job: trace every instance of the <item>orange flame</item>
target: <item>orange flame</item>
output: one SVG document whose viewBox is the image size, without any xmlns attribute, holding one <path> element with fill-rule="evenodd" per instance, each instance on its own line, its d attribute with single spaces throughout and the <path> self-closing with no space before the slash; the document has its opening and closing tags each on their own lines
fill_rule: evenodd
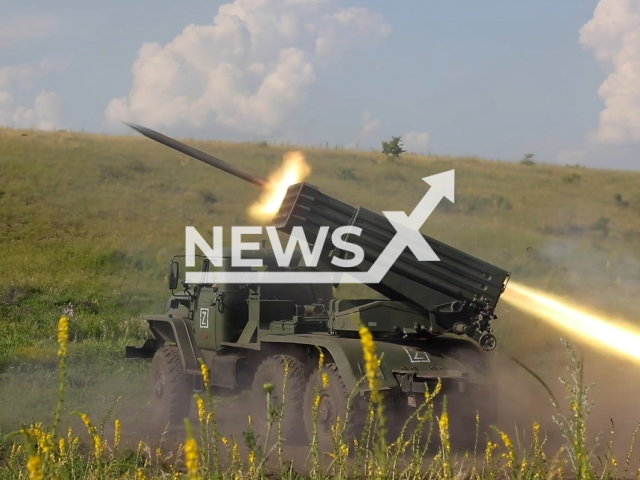
<svg viewBox="0 0 640 480">
<path fill-rule="evenodd" d="M 502 297 L 504 301 L 525 312 L 532 315 L 585 341 L 591 345 L 634 361 L 640 362 L 640 329 L 626 322 L 611 318 L 601 314 L 597 314 L 559 298 L 510 281 Z"/>
<path fill-rule="evenodd" d="M 304 178 L 310 174 L 312 168 L 306 163 L 303 153 L 295 151 L 285 154 L 282 166 L 269 177 L 268 183 L 264 188 L 264 192 L 260 199 L 249 208 L 249 214 L 256 219 L 263 221 L 269 221 L 277 213 L 289 187 L 304 180 Z"/>
</svg>

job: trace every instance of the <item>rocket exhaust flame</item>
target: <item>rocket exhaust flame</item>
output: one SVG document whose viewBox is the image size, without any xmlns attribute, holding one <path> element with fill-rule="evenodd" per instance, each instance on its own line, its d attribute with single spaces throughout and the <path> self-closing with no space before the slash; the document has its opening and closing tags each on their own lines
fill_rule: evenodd
<svg viewBox="0 0 640 480">
<path fill-rule="evenodd" d="M 303 153 L 295 151 L 285 154 L 282 166 L 270 176 L 267 182 L 264 186 L 263 194 L 260 199 L 249 208 L 249 214 L 256 219 L 263 221 L 269 221 L 278 211 L 285 197 L 287 191 L 290 186 L 303 181 L 306 176 L 311 172 L 311 167 L 306 163 Z"/>
<path fill-rule="evenodd" d="M 562 299 L 516 283 L 511 281 L 501 299 L 520 310 L 534 316 L 583 340 L 593 346 L 635 361 L 640 363 L 640 328 L 628 323 L 588 311 Z"/>
</svg>

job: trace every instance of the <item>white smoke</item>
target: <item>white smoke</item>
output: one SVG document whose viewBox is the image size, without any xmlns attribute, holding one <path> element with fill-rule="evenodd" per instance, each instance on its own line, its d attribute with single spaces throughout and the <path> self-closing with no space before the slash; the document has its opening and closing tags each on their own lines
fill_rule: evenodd
<svg viewBox="0 0 640 480">
<path fill-rule="evenodd" d="M 427 150 L 430 138 L 430 134 L 427 132 L 408 132 L 402 136 L 402 140 L 405 150 L 409 152 L 420 153 L 425 153 Z"/>
<path fill-rule="evenodd" d="M 610 72 L 606 80 L 599 88 L 598 93 L 606 106 L 600 114 L 600 120 L 598 128 L 594 135 L 593 140 L 598 143 L 614 145 L 622 145 L 640 142 L 640 0 L 600 0 L 595 10 L 593 18 L 580 29 L 580 42 L 584 49 L 593 50 L 595 56 Z"/>
<path fill-rule="evenodd" d="M 136 121 L 152 127 L 170 127 L 182 125 L 194 128 L 202 128 L 214 122 L 242 132 L 264 135 L 275 133 L 305 100 L 310 88 L 316 81 L 319 68 L 331 59 L 350 49 L 367 47 L 390 34 L 390 27 L 380 15 L 365 8 L 336 8 L 334 0 L 238 0 L 221 6 L 211 25 L 189 25 L 169 43 L 163 46 L 156 42 L 146 43 L 139 50 L 138 58 L 132 68 L 133 84 L 128 95 L 111 100 L 105 112 L 106 125 L 113 127 L 124 121 Z"/>
</svg>

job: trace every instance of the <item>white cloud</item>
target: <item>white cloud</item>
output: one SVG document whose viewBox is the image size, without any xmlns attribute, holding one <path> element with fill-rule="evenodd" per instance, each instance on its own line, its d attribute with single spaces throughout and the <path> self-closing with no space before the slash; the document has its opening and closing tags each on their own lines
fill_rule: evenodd
<svg viewBox="0 0 640 480">
<path fill-rule="evenodd" d="M 0 67 L 0 89 L 7 89 L 17 84 L 24 87 L 29 85 L 39 76 L 37 68 L 30 65 L 17 65 L 15 66 L 8 66 Z"/>
<path fill-rule="evenodd" d="M 334 55 L 346 47 L 352 48 L 356 47 L 360 48 L 370 46 L 379 40 L 387 37 L 391 32 L 391 26 L 385 22 L 382 15 L 362 7 L 343 8 L 325 17 L 318 27 L 318 37 L 316 41 L 316 54 L 321 57 L 326 57 Z"/>
<path fill-rule="evenodd" d="M 381 120 L 371 118 L 370 113 L 366 111 L 363 114 L 363 125 L 359 133 L 359 143 L 365 147 L 377 145 L 380 140 L 379 138 L 381 129 Z"/>
<path fill-rule="evenodd" d="M 44 75 L 54 71 L 63 71 L 68 67 L 69 61 L 65 59 L 51 58 L 46 58 L 38 65 L 20 65 L 0 67 L 0 126 L 6 126 L 18 128 L 31 128 L 45 130 L 61 129 L 62 125 L 62 99 L 58 94 L 44 90 L 35 96 L 33 107 L 27 107 L 16 103 L 13 92 L 17 89 L 29 91 L 33 89 L 36 81 Z"/>
<path fill-rule="evenodd" d="M 52 72 L 63 72 L 69 67 L 71 63 L 70 58 L 66 57 L 47 57 L 42 60 L 39 66 L 40 72 L 44 74 Z"/>
<path fill-rule="evenodd" d="M 0 125 L 18 128 L 45 130 L 61 129 L 62 125 L 62 119 L 63 101 L 59 94 L 42 90 L 35 98 L 33 108 L 28 108 L 20 105 L 16 105 L 12 96 L 9 92 L 0 92 Z"/>
<path fill-rule="evenodd" d="M 184 126 L 203 129 L 215 122 L 241 132 L 270 136 L 281 129 L 296 109 L 303 104 L 310 88 L 316 81 L 321 56 L 323 61 L 348 49 L 368 47 L 375 39 L 389 35 L 390 28 L 380 15 L 365 8 L 335 9 L 333 0 L 238 0 L 221 6 L 211 25 L 189 25 L 165 47 L 156 42 L 146 43 L 140 48 L 137 59 L 132 68 L 133 84 L 128 96 L 112 99 L 104 112 L 107 126 L 119 126 L 121 121 L 136 121 L 152 127 Z"/>
<path fill-rule="evenodd" d="M 13 99 L 12 95 L 8 92 L 4 91 L 0 91 L 0 126 L 8 126 L 12 124 L 13 103 Z"/>
<path fill-rule="evenodd" d="M 370 137 L 373 133 L 377 133 L 381 128 L 381 123 L 380 119 L 372 119 L 369 112 L 365 111 L 363 114 L 363 120 L 364 124 L 361 130 L 361 136 L 365 138 Z"/>
<path fill-rule="evenodd" d="M 69 65 L 68 59 L 50 58 L 45 58 L 38 66 L 26 65 L 25 64 L 0 67 L 0 89 L 9 89 L 13 87 L 18 87 L 22 89 L 31 89 L 35 80 L 48 73 L 55 71 L 64 71 Z"/>
<path fill-rule="evenodd" d="M 362 116 L 363 118 L 363 124 L 357 136 L 357 140 L 350 142 L 345 145 L 345 148 L 349 149 L 370 148 L 380 145 L 380 139 L 381 123 L 380 119 L 373 119 L 368 111 L 364 111 Z"/>
<path fill-rule="evenodd" d="M 58 17 L 51 15 L 34 15 L 30 16 L 15 16 L 0 18 L 0 48 L 10 47 L 16 44 L 33 39 L 44 38 L 50 35 L 56 31 L 59 24 L 60 23 Z"/>
<path fill-rule="evenodd" d="M 610 70 L 610 74 L 598 90 L 598 94 L 605 104 L 605 108 L 600 114 L 599 126 L 592 139 L 597 143 L 619 145 L 640 142 L 640 2 L 636 0 L 600 0 L 595 10 L 593 18 L 580 29 L 580 42 L 584 49 L 594 50 L 594 56 Z"/>
<path fill-rule="evenodd" d="M 402 142 L 406 151 L 417 153 L 425 153 L 427 149 L 430 138 L 430 134 L 426 132 L 409 132 L 402 135 Z"/>
</svg>

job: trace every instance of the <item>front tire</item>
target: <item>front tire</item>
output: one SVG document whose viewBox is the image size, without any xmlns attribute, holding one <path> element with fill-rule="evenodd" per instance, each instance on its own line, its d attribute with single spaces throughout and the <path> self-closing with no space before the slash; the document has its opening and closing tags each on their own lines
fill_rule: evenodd
<svg viewBox="0 0 640 480">
<path fill-rule="evenodd" d="M 265 435 L 268 422 L 268 415 L 264 385 L 270 383 L 274 386 L 270 399 L 272 408 L 282 408 L 282 401 L 284 395 L 284 410 L 282 418 L 282 434 L 285 441 L 299 440 L 304 438 L 304 432 L 301 426 L 300 415 L 307 376 L 306 371 L 302 363 L 294 357 L 287 355 L 274 355 L 265 359 L 257 368 L 252 385 L 252 408 L 255 428 L 258 435 Z M 278 426 L 277 420 L 272 427 L 270 443 L 274 441 Z M 286 382 L 286 390 L 284 390 L 285 366 L 289 370 Z"/>
<path fill-rule="evenodd" d="M 188 381 L 188 377 L 184 372 L 179 352 L 176 346 L 163 346 L 155 352 L 152 362 L 150 378 L 151 396 L 151 414 L 154 425 L 159 426 L 175 425 L 181 423 L 189 414 L 192 388 Z"/>
</svg>

